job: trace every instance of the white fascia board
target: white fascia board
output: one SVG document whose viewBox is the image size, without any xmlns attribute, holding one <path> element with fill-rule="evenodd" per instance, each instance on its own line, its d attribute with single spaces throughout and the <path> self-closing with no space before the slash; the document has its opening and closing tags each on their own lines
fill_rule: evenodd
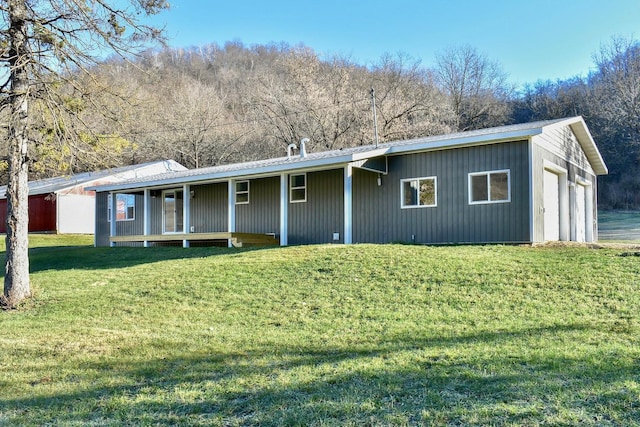
<svg viewBox="0 0 640 427">
<path fill-rule="evenodd" d="M 422 151 L 429 151 L 452 148 L 457 148 L 506 142 L 513 141 L 521 139 L 526 140 L 535 135 L 542 133 L 542 128 L 535 128 L 524 130 L 501 133 L 495 133 L 483 135 L 470 136 L 458 138 L 446 139 L 438 141 L 426 142 L 417 144 L 393 146 L 388 149 L 388 154 L 398 154 Z"/>
<path fill-rule="evenodd" d="M 608 174 L 608 169 L 601 154 L 598 149 L 592 136 L 584 121 L 569 126 L 577 137 L 595 172 L 599 175 L 604 175 Z"/>
<path fill-rule="evenodd" d="M 350 160 L 347 161 L 351 162 L 354 161 L 367 160 L 371 158 L 380 157 L 389 154 L 391 147 L 385 147 L 383 148 L 375 148 L 371 150 L 355 153 L 352 154 Z"/>
</svg>

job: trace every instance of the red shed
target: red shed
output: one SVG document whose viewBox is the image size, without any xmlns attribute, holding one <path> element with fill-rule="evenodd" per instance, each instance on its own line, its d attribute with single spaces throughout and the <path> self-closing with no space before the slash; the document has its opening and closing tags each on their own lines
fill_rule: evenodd
<svg viewBox="0 0 640 427">
<path fill-rule="evenodd" d="M 115 183 L 134 178 L 141 178 L 170 172 L 186 170 L 184 166 L 172 160 L 165 160 L 93 172 L 90 172 L 29 182 L 29 232 L 93 234 L 95 229 L 95 191 L 87 191 L 85 187 Z M 6 186 L 1 186 L 0 191 L 0 233 L 6 233 L 6 219 L 7 211 Z"/>
</svg>

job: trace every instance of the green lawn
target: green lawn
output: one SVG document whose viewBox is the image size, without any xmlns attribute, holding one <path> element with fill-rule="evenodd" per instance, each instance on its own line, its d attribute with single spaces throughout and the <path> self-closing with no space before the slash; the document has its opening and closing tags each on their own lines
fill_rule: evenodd
<svg viewBox="0 0 640 427">
<path fill-rule="evenodd" d="M 402 245 L 311 246 L 247 250 L 211 248 L 92 248 L 90 238 L 58 242 L 59 236 L 32 237 L 31 267 L 35 297 L 19 310 L 0 313 L 0 425 L 299 425 L 334 426 L 389 425 L 525 425 L 640 426 L 640 252 L 635 249 L 590 249 L 583 247 L 542 247 L 484 246 L 431 247 Z"/>
</svg>

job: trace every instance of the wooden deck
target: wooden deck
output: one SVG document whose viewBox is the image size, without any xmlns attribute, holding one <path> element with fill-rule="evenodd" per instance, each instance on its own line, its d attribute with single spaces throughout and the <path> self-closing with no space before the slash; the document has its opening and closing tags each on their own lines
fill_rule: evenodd
<svg viewBox="0 0 640 427">
<path fill-rule="evenodd" d="M 114 243 L 125 242 L 167 242 L 190 241 L 231 241 L 232 247 L 241 247 L 245 244 L 255 246 L 262 246 L 279 245 L 279 239 L 273 235 L 267 234 L 232 232 L 213 232 L 209 233 L 183 233 L 161 234 L 145 235 L 113 236 L 110 237 L 110 242 Z"/>
</svg>

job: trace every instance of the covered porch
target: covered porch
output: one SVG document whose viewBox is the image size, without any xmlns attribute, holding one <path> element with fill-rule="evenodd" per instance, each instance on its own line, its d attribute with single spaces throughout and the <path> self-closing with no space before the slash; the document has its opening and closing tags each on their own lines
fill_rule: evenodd
<svg viewBox="0 0 640 427">
<path fill-rule="evenodd" d="M 182 246 L 189 246 L 190 242 L 195 241 L 208 241 L 226 243 L 231 247 L 242 247 L 246 245 L 255 246 L 276 246 L 280 244 L 279 240 L 275 235 L 252 233 L 228 232 L 214 232 L 210 233 L 183 233 L 161 234 L 139 235 L 132 235 L 110 236 L 109 240 L 112 244 L 119 243 L 142 242 L 147 246 L 154 243 L 163 242 L 182 242 Z"/>
</svg>

